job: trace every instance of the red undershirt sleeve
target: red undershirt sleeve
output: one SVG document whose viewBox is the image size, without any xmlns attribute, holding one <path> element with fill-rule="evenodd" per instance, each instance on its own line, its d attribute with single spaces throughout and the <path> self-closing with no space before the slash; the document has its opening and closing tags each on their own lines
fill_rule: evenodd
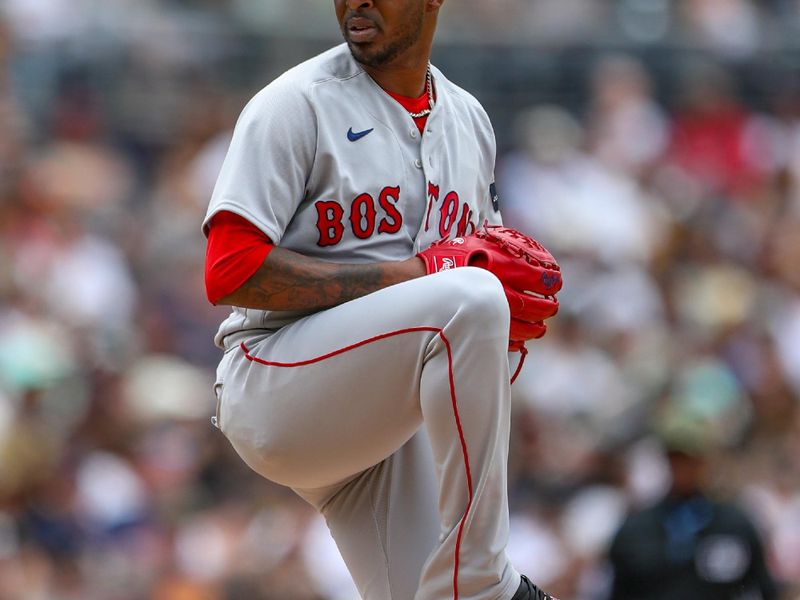
<svg viewBox="0 0 800 600">
<path fill-rule="evenodd" d="M 220 211 L 209 221 L 205 269 L 205 283 L 208 300 L 214 304 L 240 287 L 254 274 L 263 263 L 273 246 L 268 236 L 246 219 L 229 211 Z"/>
</svg>

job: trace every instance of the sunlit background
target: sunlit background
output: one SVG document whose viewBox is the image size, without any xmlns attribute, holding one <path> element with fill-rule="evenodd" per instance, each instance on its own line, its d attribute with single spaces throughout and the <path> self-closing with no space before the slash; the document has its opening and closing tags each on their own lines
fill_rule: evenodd
<svg viewBox="0 0 800 600">
<path fill-rule="evenodd" d="M 743 506 L 761 533 L 772 573 L 787 585 L 786 600 L 800 598 L 800 124 L 800 1 L 790 0 L 448 0 L 441 16 L 435 64 L 482 101 L 495 124 L 499 149 L 497 181 L 506 222 L 541 239 L 561 261 L 566 283 L 561 310 L 545 339 L 535 343 L 517 384 L 511 458 L 512 556 L 519 569 L 566 600 L 602 600 L 608 543 L 627 511 L 658 499 L 669 483 L 661 436 L 665 424 L 698 423 L 712 467 L 706 490 Z M 206 303 L 202 277 L 205 244 L 199 228 L 236 116 L 248 98 L 283 70 L 340 41 L 330 2 L 323 0 L 0 0 L 0 600 L 353 600 L 357 597 L 320 518 L 290 493 L 249 473 L 208 419 L 213 411 L 211 384 L 219 353 L 210 339 L 226 311 Z"/>
</svg>

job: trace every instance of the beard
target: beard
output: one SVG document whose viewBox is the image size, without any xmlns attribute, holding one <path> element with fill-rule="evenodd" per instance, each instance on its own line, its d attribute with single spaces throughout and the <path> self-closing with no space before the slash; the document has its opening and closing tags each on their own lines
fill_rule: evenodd
<svg viewBox="0 0 800 600">
<path fill-rule="evenodd" d="M 420 38 L 422 30 L 424 15 L 423 10 L 416 15 L 410 15 L 398 30 L 394 38 L 383 42 L 356 43 L 351 41 L 347 31 L 344 27 L 342 32 L 353 57 L 359 63 L 366 66 L 376 68 L 385 66 L 390 64 L 399 56 L 414 45 Z"/>
</svg>

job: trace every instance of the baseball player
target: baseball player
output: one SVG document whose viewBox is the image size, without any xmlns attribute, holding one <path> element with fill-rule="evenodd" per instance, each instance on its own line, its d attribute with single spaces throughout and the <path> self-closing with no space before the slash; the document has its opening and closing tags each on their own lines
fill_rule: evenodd
<svg viewBox="0 0 800 600">
<path fill-rule="evenodd" d="M 500 218 L 493 180 L 495 145 L 492 128 L 481 105 L 428 62 L 441 0 L 334 0 L 335 13 L 346 42 L 286 72 L 253 97 L 241 114 L 203 224 L 208 237 L 206 279 L 210 301 L 234 307 L 214 340 L 224 350 L 215 386 L 218 402 L 215 422 L 247 464 L 264 477 L 293 489 L 323 514 L 362 597 L 367 600 L 543 600 L 551 598 L 514 570 L 505 553 L 508 532 L 507 467 L 510 411 L 509 350 L 545 333 L 544 319 L 555 313 L 560 277 L 554 259 L 542 248 L 514 250 L 523 268 L 538 265 L 531 278 L 545 286 L 534 295 L 496 274 L 517 268 L 507 249 L 517 247 L 515 237 L 501 238 Z"/>
</svg>

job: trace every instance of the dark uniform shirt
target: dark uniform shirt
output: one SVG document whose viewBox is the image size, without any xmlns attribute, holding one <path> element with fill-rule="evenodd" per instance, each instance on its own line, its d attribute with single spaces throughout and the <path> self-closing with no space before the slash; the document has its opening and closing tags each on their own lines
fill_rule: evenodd
<svg viewBox="0 0 800 600">
<path fill-rule="evenodd" d="M 615 536 L 608 556 L 614 571 L 612 600 L 771 600 L 778 597 L 776 586 L 766 566 L 762 545 L 757 532 L 748 517 L 737 507 L 713 501 L 703 496 L 696 496 L 686 499 L 665 499 L 654 506 L 629 516 Z"/>
</svg>

